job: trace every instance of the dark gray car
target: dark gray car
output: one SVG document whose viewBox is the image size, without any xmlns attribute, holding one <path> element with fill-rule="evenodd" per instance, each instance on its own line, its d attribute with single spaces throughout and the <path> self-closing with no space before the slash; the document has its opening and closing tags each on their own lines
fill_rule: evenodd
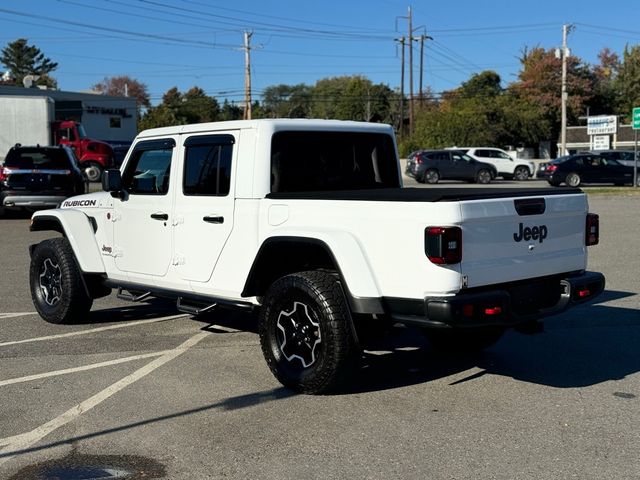
<svg viewBox="0 0 640 480">
<path fill-rule="evenodd" d="M 441 180 L 461 180 L 485 184 L 490 183 L 497 175 L 497 170 L 493 165 L 476 160 L 460 151 L 454 150 L 425 150 L 416 152 L 409 157 L 405 172 L 409 176 L 415 178 L 418 182 L 434 184 Z"/>
</svg>

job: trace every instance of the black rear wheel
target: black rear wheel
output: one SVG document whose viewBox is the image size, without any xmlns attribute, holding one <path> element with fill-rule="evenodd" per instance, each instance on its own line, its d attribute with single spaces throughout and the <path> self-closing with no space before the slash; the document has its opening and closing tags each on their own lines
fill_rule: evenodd
<svg viewBox="0 0 640 480">
<path fill-rule="evenodd" d="M 40 316 L 47 322 L 57 324 L 72 323 L 80 320 L 88 314 L 92 305 L 92 300 L 88 295 L 84 286 L 81 272 L 76 262 L 73 251 L 66 238 L 54 238 L 39 243 L 33 250 L 30 267 L 30 286 L 33 303 Z"/>
<path fill-rule="evenodd" d="M 476 178 L 476 182 L 480 184 L 486 184 L 490 183 L 492 178 L 491 173 L 488 169 L 482 169 L 477 172 Z"/>
<path fill-rule="evenodd" d="M 309 271 L 288 275 L 277 280 L 266 293 L 260 314 L 259 331 L 263 354 L 274 376 L 285 386 L 300 392 L 312 394 L 326 393 L 339 387 L 352 371 L 356 363 L 358 351 L 353 333 L 352 319 L 343 291 L 336 277 L 329 273 L 321 271 Z"/>
<path fill-rule="evenodd" d="M 581 179 L 580 175 L 574 172 L 570 172 L 566 177 L 565 182 L 568 186 L 573 187 L 578 187 L 581 183 Z"/>
<path fill-rule="evenodd" d="M 439 173 L 437 170 L 433 169 L 428 169 L 425 173 L 423 177 L 423 183 L 425 182 L 429 184 L 437 184 L 440 178 Z"/>
</svg>

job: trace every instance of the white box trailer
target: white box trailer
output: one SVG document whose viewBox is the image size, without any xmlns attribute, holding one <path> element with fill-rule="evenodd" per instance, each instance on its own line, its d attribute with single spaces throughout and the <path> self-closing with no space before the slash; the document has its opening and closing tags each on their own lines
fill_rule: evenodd
<svg viewBox="0 0 640 480">
<path fill-rule="evenodd" d="M 0 161 L 3 161 L 9 149 L 17 143 L 24 145 L 50 145 L 52 137 L 51 132 L 51 125 L 54 120 L 54 100 L 48 97 L 14 96 L 4 96 L 0 97 Z"/>
</svg>

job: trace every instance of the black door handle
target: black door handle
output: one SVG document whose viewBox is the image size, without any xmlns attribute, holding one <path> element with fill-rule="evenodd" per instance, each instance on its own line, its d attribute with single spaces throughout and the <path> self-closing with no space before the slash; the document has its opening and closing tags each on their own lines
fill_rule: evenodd
<svg viewBox="0 0 640 480">
<path fill-rule="evenodd" d="M 225 223 L 224 222 L 224 217 L 222 216 L 205 216 L 204 218 L 203 216 L 203 221 L 210 223 L 219 224 Z"/>
<path fill-rule="evenodd" d="M 164 221 L 167 221 L 168 219 L 168 214 L 164 213 L 155 213 L 150 215 L 152 219 Z"/>
</svg>

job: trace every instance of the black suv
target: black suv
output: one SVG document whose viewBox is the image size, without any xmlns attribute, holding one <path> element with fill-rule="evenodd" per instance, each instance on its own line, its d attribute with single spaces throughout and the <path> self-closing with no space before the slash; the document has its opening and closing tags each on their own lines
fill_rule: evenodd
<svg viewBox="0 0 640 480">
<path fill-rule="evenodd" d="M 16 145 L 10 149 L 3 163 L 0 167 L 0 215 L 4 214 L 4 209 L 22 209 L 56 208 L 67 197 L 85 193 L 85 179 L 79 167 L 74 154 L 68 147 L 60 146 L 53 147 L 27 146 Z"/>
<path fill-rule="evenodd" d="M 408 176 L 415 178 L 418 182 L 434 184 L 441 180 L 463 180 L 485 184 L 490 183 L 497 175 L 497 170 L 494 165 L 476 160 L 463 152 L 455 150 L 425 150 L 411 153 L 405 171 Z"/>
</svg>

